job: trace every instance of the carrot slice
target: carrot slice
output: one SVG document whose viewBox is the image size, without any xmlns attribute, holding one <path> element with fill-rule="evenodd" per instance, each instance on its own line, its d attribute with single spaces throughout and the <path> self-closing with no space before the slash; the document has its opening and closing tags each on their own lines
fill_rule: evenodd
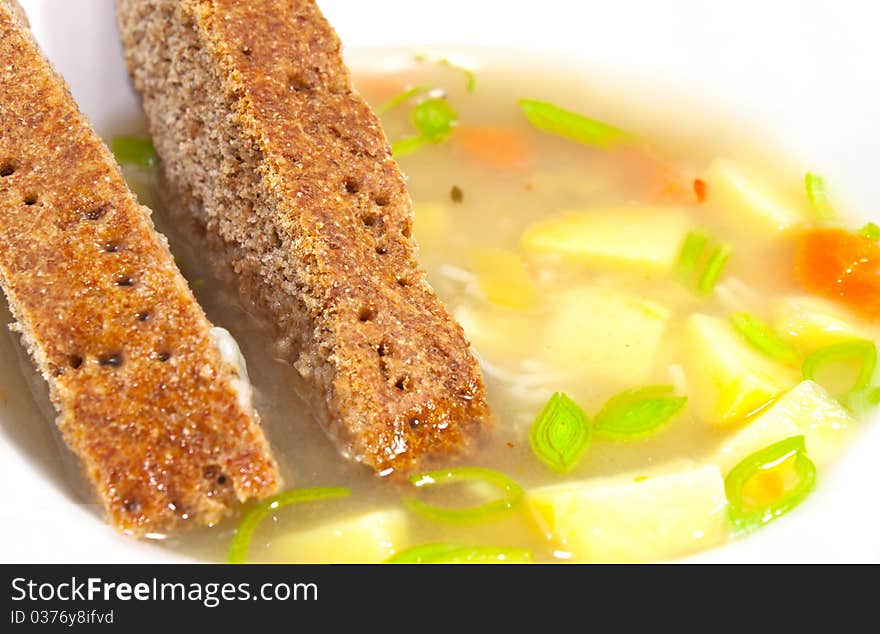
<svg viewBox="0 0 880 634">
<path fill-rule="evenodd" d="M 795 268 L 798 279 L 804 289 L 814 294 L 841 302 L 869 319 L 880 319 L 880 245 L 862 236 L 835 228 L 817 228 L 805 231 L 800 236 L 796 256 Z"/>
<path fill-rule="evenodd" d="M 461 127 L 456 130 L 455 136 L 468 153 L 483 162 L 496 167 L 509 170 L 520 169 L 529 155 L 529 148 L 525 132 L 517 128 L 495 127 Z"/>
</svg>

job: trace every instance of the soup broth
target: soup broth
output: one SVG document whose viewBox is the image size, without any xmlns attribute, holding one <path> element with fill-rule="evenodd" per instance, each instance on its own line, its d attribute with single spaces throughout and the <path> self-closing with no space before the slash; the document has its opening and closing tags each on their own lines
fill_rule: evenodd
<svg viewBox="0 0 880 634">
<path fill-rule="evenodd" d="M 498 561 L 528 553 L 536 562 L 669 560 L 717 546 L 741 533 L 724 484 L 742 460 L 779 441 L 803 434 L 808 458 L 820 473 L 829 468 L 854 433 L 863 410 L 849 402 L 849 409 L 816 383 L 803 383 L 803 361 L 818 350 L 857 340 L 875 341 L 879 332 L 870 319 L 841 303 L 809 295 L 796 274 L 797 248 L 804 233 L 827 222 L 803 188 L 804 173 L 740 126 L 706 113 L 704 107 L 575 77 L 553 65 L 526 64 L 481 53 L 460 59 L 390 51 L 351 54 L 355 85 L 380 114 L 387 134 L 397 149 L 415 205 L 414 233 L 429 281 L 463 327 L 482 368 L 496 425 L 477 452 L 453 466 L 484 467 L 503 473 L 523 489 L 525 498 L 498 512 L 469 522 L 430 519 L 405 501 L 413 498 L 447 509 L 481 504 L 500 495 L 494 487 L 471 483 L 424 487 L 395 484 L 343 459 L 310 415 L 296 370 L 273 357 L 271 341 L 229 284 L 212 275 L 184 236 L 164 220 L 155 173 L 126 165 L 126 175 L 154 215 L 210 320 L 233 333 L 247 361 L 256 405 L 289 488 L 346 487 L 348 497 L 292 505 L 273 512 L 258 528 L 248 550 L 249 562 L 380 562 L 418 545 L 437 543 L 515 549 L 487 555 Z M 546 403 L 559 392 L 585 414 L 590 440 L 583 453 L 555 470 L 530 436 Z M 645 433 L 614 432 L 608 400 L 644 388 L 675 410 Z M 801 476 L 791 451 L 744 482 L 742 503 L 747 511 L 786 496 Z M 223 561 L 241 515 L 217 527 L 162 540 L 164 545 L 197 559 Z M 523 99 L 538 100 L 543 113 L 579 113 L 599 122 L 597 141 L 587 143 L 530 121 Z M 412 113 L 428 100 L 439 100 L 453 112 L 447 132 L 408 151 L 398 142 L 420 136 Z"/>
</svg>

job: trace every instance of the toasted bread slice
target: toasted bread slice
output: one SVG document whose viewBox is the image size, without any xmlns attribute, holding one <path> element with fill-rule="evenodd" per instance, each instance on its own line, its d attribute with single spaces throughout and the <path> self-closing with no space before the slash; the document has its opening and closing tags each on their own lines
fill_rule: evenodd
<svg viewBox="0 0 880 634">
<path fill-rule="evenodd" d="M 109 150 L 79 112 L 65 84 L 42 55 L 13 4 L 0 1 L 0 281 L 26 347 L 49 386 L 62 436 L 79 459 L 112 524 L 132 534 L 159 533 L 216 522 L 239 501 L 275 493 L 280 479 L 266 440 L 244 394 L 236 391 L 236 370 L 221 355 L 210 325 L 176 266 L 163 237 L 154 230 L 148 209 L 137 204 Z"/>
<path fill-rule="evenodd" d="M 466 449 L 490 421 L 481 374 L 461 329 L 436 296 L 415 258 L 416 246 L 411 236 L 412 202 L 377 117 L 353 89 L 337 37 L 316 6 L 309 0 L 117 0 L 117 12 L 131 76 L 141 96 L 167 184 L 168 206 L 188 216 L 238 278 L 242 293 L 273 323 L 283 355 L 311 382 L 316 415 L 347 455 L 386 475 L 444 461 Z"/>
</svg>

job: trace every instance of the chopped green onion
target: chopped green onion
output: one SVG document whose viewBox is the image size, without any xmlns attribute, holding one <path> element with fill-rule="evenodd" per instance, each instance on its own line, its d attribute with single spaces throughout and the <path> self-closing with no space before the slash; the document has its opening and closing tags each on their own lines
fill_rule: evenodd
<svg viewBox="0 0 880 634">
<path fill-rule="evenodd" d="M 686 283 L 695 278 L 696 278 L 702 255 L 709 243 L 710 237 L 704 233 L 691 231 L 687 235 L 682 246 L 677 263 L 677 270 L 679 275 Z"/>
<path fill-rule="evenodd" d="M 404 564 L 456 564 L 473 563 L 478 564 L 501 563 L 530 563 L 534 560 L 531 551 L 517 548 L 503 548 L 480 546 L 465 546 L 443 543 L 432 543 L 413 547 L 396 554 L 389 558 L 385 563 Z"/>
<path fill-rule="evenodd" d="M 725 479 L 725 489 L 729 507 L 729 516 L 736 530 L 742 532 L 753 530 L 775 519 L 795 507 L 808 495 L 815 485 L 816 473 L 815 465 L 806 455 L 805 439 L 802 435 L 788 438 L 763 449 L 745 458 L 732 469 Z M 752 499 L 749 488 L 756 477 L 769 479 L 768 487 L 772 499 Z M 794 470 L 797 480 L 793 486 L 785 479 L 784 474 L 770 472 L 794 458 Z M 760 493 L 764 493 L 760 488 L 761 482 L 757 481 Z M 781 495 L 772 495 L 781 489 Z"/>
<path fill-rule="evenodd" d="M 430 57 L 426 54 L 419 54 L 414 55 L 414 60 L 421 62 L 432 62 L 446 67 L 450 69 L 464 73 L 466 78 L 466 90 L 469 92 L 474 92 L 476 85 L 476 77 L 474 73 L 471 69 L 452 63 L 448 58 L 436 58 Z"/>
<path fill-rule="evenodd" d="M 127 137 L 114 137 L 111 142 L 111 149 L 118 162 L 122 164 L 132 164 L 147 168 L 154 168 L 158 163 L 158 158 L 154 146 L 149 138 Z"/>
<path fill-rule="evenodd" d="M 854 411 L 859 410 L 866 401 L 870 404 L 873 395 L 869 393 L 877 365 L 877 354 L 876 345 L 872 342 L 865 339 L 831 345 L 820 349 L 807 356 L 802 366 L 803 379 L 817 381 L 817 374 L 824 367 L 837 363 L 849 361 L 859 361 L 859 372 L 852 385 L 841 393 L 835 395 L 841 403 Z"/>
<path fill-rule="evenodd" d="M 796 365 L 799 359 L 798 354 L 775 334 L 771 328 L 752 315 L 744 312 L 740 312 L 732 314 L 730 318 L 732 324 L 739 334 L 753 347 L 772 359 L 788 365 Z"/>
<path fill-rule="evenodd" d="M 574 140 L 581 143 L 602 148 L 607 148 L 625 139 L 627 135 L 621 130 L 573 112 L 565 110 L 547 102 L 525 99 L 520 99 L 519 104 L 526 117 L 533 126 L 543 131 Z"/>
<path fill-rule="evenodd" d="M 403 91 L 397 95 L 393 97 L 383 105 L 378 108 L 376 112 L 380 115 L 384 114 L 401 104 L 420 94 L 428 92 L 431 87 L 427 84 L 419 84 Z"/>
<path fill-rule="evenodd" d="M 462 522 L 473 522 L 509 510 L 521 502 L 524 496 L 524 490 L 504 474 L 491 469 L 475 467 L 461 467 L 418 474 L 410 477 L 410 481 L 417 487 L 444 486 L 461 482 L 478 481 L 492 484 L 504 494 L 500 498 L 476 506 L 464 508 L 445 508 L 427 504 L 415 498 L 404 498 L 404 504 L 411 510 L 431 520 Z"/>
<path fill-rule="evenodd" d="M 870 240 L 875 241 L 880 241 L 880 226 L 872 222 L 868 222 L 861 230 L 859 230 L 858 234 Z"/>
<path fill-rule="evenodd" d="M 309 488 L 305 489 L 292 489 L 267 499 L 248 513 L 241 522 L 238 527 L 229 548 L 228 563 L 242 563 L 246 561 L 251 540 L 257 528 L 263 519 L 282 507 L 297 503 L 344 497 L 350 495 L 351 490 L 343 488 Z"/>
<path fill-rule="evenodd" d="M 419 136 L 415 137 L 408 137 L 395 142 L 392 145 L 392 151 L 395 156 L 402 156 L 414 152 L 426 143 L 425 139 Z"/>
<path fill-rule="evenodd" d="M 550 468 L 562 473 L 570 471 L 577 463 L 589 444 L 591 437 L 591 429 L 587 415 L 576 403 L 565 394 L 556 392 L 549 400 L 539 413 L 531 428 L 529 436 L 532 449 L 536 456 Z"/>
<path fill-rule="evenodd" d="M 732 252 L 726 244 L 718 244 L 709 236 L 701 232 L 691 231 L 686 236 L 679 254 L 676 267 L 677 274 L 686 285 L 693 286 L 701 295 L 707 295 L 712 292 Z M 707 253 L 709 247 L 713 247 L 711 252 Z"/>
<path fill-rule="evenodd" d="M 596 436 L 619 440 L 630 440 L 644 437 L 658 430 L 683 408 L 687 401 L 687 397 L 675 397 L 673 386 L 651 386 L 649 387 L 627 390 L 611 398 L 595 417 L 593 425 Z"/>
<path fill-rule="evenodd" d="M 835 219 L 836 215 L 828 197 L 827 192 L 823 178 L 813 173 L 807 173 L 805 177 L 805 183 L 808 200 L 813 211 L 815 218 L 820 221 L 826 221 Z"/>
<path fill-rule="evenodd" d="M 706 295 L 712 292 L 727 262 L 732 254 L 730 247 L 722 243 L 716 247 L 709 257 L 700 279 L 697 285 L 697 289 L 699 293 Z"/>
<path fill-rule="evenodd" d="M 412 112 L 412 121 L 422 138 L 432 143 L 440 143 L 446 139 L 458 123 L 457 114 L 444 98 L 430 98 L 416 105 Z"/>
</svg>

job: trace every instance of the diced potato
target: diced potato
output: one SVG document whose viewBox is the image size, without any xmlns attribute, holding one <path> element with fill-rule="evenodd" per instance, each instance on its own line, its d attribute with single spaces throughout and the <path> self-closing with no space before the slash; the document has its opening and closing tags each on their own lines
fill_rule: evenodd
<svg viewBox="0 0 880 634">
<path fill-rule="evenodd" d="M 725 159 L 718 159 L 712 163 L 704 177 L 707 187 L 707 203 L 720 214 L 732 230 L 746 231 L 751 235 L 758 235 L 762 232 L 769 233 L 785 229 L 804 221 L 803 215 L 794 204 L 775 192 L 752 175 L 747 175 L 737 166 Z"/>
<path fill-rule="evenodd" d="M 661 305 L 621 292 L 600 287 L 583 286 L 572 288 L 563 293 L 554 308 L 554 316 L 546 323 L 544 335 L 544 354 L 552 363 L 561 365 L 583 377 L 611 381 L 632 386 L 643 382 L 651 375 L 656 354 L 670 315 L 669 311 Z"/>
<path fill-rule="evenodd" d="M 725 539 L 727 522 L 725 489 L 720 470 L 716 465 L 707 465 L 667 474 L 645 477 L 632 474 L 538 488 L 527 493 L 526 502 L 540 529 L 556 548 L 570 553 L 575 560 L 583 562 L 616 562 L 657 561 L 675 558 L 721 543 Z"/>
<path fill-rule="evenodd" d="M 683 332 L 684 366 L 689 388 L 690 404 L 699 419 L 712 424 L 723 425 L 740 422 L 759 410 L 797 383 L 798 377 L 793 370 L 772 361 L 753 349 L 722 319 L 696 313 L 686 321 Z"/>
<path fill-rule="evenodd" d="M 405 544 L 408 534 L 408 523 L 406 513 L 399 508 L 372 512 L 339 520 L 301 531 L 294 531 L 273 540 L 274 559 L 294 563 L 381 563 L 397 551 Z"/>
<path fill-rule="evenodd" d="M 827 464 L 840 453 L 844 445 L 847 429 L 853 422 L 852 416 L 816 382 L 803 381 L 776 402 L 723 442 L 716 456 L 716 460 L 725 474 L 744 458 L 761 449 L 792 436 L 804 435 L 808 455 L 816 465 Z"/>
<path fill-rule="evenodd" d="M 602 207 L 588 210 L 564 212 L 562 215 L 535 223 L 525 231 L 520 242 L 528 252 L 545 255 L 556 255 L 567 259 L 599 266 L 629 269 L 651 273 L 663 273 L 671 271 L 675 265 L 683 240 L 689 229 L 687 215 L 676 208 L 627 205 Z"/>
<path fill-rule="evenodd" d="M 508 359 L 520 359 L 532 356 L 538 352 L 538 343 L 535 338 L 535 329 L 534 318 L 523 312 L 499 307 L 485 306 L 476 306 L 464 304 L 454 309 L 454 316 L 462 327 L 468 340 L 480 354 L 495 359 L 502 357 Z"/>
<path fill-rule="evenodd" d="M 822 347 L 856 339 L 873 339 L 874 335 L 855 325 L 842 309 L 830 302 L 822 299 L 807 296 L 784 297 L 775 301 L 772 308 L 772 320 L 774 328 L 782 338 L 802 352 L 807 354 Z"/>
<path fill-rule="evenodd" d="M 445 205 L 438 203 L 414 203 L 414 210 L 413 233 L 418 243 L 439 243 L 449 231 L 452 223 L 448 209 Z"/>
<path fill-rule="evenodd" d="M 479 288 L 490 303 L 512 308 L 527 309 L 535 305 L 537 298 L 534 286 L 522 258 L 516 253 L 500 249 L 480 249 L 473 254 L 473 266 Z"/>
</svg>

